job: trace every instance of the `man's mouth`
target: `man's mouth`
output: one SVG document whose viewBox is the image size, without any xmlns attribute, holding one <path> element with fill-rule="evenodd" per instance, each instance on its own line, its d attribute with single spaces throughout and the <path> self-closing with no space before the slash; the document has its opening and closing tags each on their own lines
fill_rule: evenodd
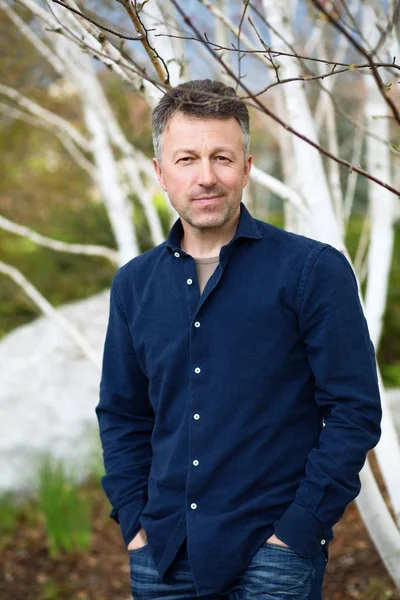
<svg viewBox="0 0 400 600">
<path fill-rule="evenodd" d="M 215 196 L 201 197 L 192 199 L 192 201 L 202 201 L 204 202 L 209 201 L 213 201 L 218 199 L 222 197 L 222 195 L 217 195 L 219 196 Z"/>
</svg>

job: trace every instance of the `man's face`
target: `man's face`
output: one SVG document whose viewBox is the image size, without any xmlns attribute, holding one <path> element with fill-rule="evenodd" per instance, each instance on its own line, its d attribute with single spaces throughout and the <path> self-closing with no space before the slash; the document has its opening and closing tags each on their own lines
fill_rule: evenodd
<svg viewBox="0 0 400 600">
<path fill-rule="evenodd" d="M 183 220 L 193 227 L 199 229 L 211 229 L 221 227 L 229 220 L 239 215 L 242 191 L 247 183 L 252 160 L 251 156 L 244 160 L 243 134 L 239 124 L 235 118 L 223 119 L 208 118 L 204 119 L 192 118 L 178 112 L 173 115 L 164 129 L 162 141 L 162 160 L 160 165 L 154 158 L 155 170 L 163 190 L 167 192 L 171 203 Z"/>
</svg>

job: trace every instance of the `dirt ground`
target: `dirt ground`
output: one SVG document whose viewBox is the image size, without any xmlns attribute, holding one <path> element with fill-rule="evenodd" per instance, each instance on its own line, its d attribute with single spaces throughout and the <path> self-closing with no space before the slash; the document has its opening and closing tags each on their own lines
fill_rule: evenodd
<svg viewBox="0 0 400 600">
<path fill-rule="evenodd" d="M 30 524 L 22 521 L 17 534 L 1 545 L 0 553 L 0 600 L 126 600 L 130 599 L 129 578 L 129 557 L 124 547 L 118 526 L 107 516 L 101 494 L 97 494 L 94 527 L 90 551 L 81 555 L 68 556 L 64 555 L 56 559 L 49 560 L 43 527 L 40 523 Z M 331 542 L 323 592 L 323 600 L 400 600 L 400 592 L 396 590 L 379 557 L 360 518 L 356 504 L 352 502 L 348 506 L 343 517 L 334 527 L 335 539 Z"/>
</svg>

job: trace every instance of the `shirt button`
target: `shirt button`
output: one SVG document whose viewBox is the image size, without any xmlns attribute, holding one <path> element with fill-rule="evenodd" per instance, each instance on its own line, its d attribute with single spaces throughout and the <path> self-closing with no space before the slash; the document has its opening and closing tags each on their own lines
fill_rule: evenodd
<svg viewBox="0 0 400 600">
<path fill-rule="evenodd" d="M 199 462 L 196 458 L 194 461 L 193 459 L 193 464 L 194 466 L 198 466 Z"/>
<path fill-rule="evenodd" d="M 199 374 L 201 371 L 202 370 L 198 367 L 197 366 L 194 370 L 196 374 Z"/>
<path fill-rule="evenodd" d="M 180 256 L 179 252 L 175 252 L 174 255 L 175 257 L 179 258 Z"/>
<path fill-rule="evenodd" d="M 193 510 L 195 510 L 197 508 L 197 504 L 195 503 L 193 503 L 190 505 Z"/>
<path fill-rule="evenodd" d="M 196 328 L 200 327 L 200 321 L 199 323 L 198 321 L 194 323 L 194 325 Z"/>
<path fill-rule="evenodd" d="M 193 283 L 193 280 L 189 278 L 188 280 L 187 278 L 187 284 L 190 285 Z"/>
<path fill-rule="evenodd" d="M 324 545 L 326 542 L 325 538 L 324 540 L 323 538 L 320 543 L 322 544 L 320 545 Z"/>
<path fill-rule="evenodd" d="M 194 419 L 197 420 L 200 418 L 200 415 L 196 413 L 195 415 L 194 413 Z"/>
</svg>

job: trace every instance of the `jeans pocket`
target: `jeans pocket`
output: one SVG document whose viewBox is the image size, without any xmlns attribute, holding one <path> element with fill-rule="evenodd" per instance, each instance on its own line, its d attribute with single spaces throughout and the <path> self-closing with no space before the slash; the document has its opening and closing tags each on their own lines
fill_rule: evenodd
<svg viewBox="0 0 400 600">
<path fill-rule="evenodd" d="M 272 597 L 288 600 L 308 600 L 315 568 L 315 559 L 303 557 L 288 547 L 267 542 L 261 547 L 260 551 L 255 554 L 246 572 L 246 587 L 251 590 L 255 597 L 262 597 L 268 593 Z"/>
<path fill-rule="evenodd" d="M 291 548 L 287 546 L 284 546 L 277 544 L 269 542 L 267 542 L 263 545 L 266 546 L 270 546 L 275 549 L 281 550 L 285 552 L 291 553 L 301 558 L 304 558 L 296 552 Z"/>
</svg>

